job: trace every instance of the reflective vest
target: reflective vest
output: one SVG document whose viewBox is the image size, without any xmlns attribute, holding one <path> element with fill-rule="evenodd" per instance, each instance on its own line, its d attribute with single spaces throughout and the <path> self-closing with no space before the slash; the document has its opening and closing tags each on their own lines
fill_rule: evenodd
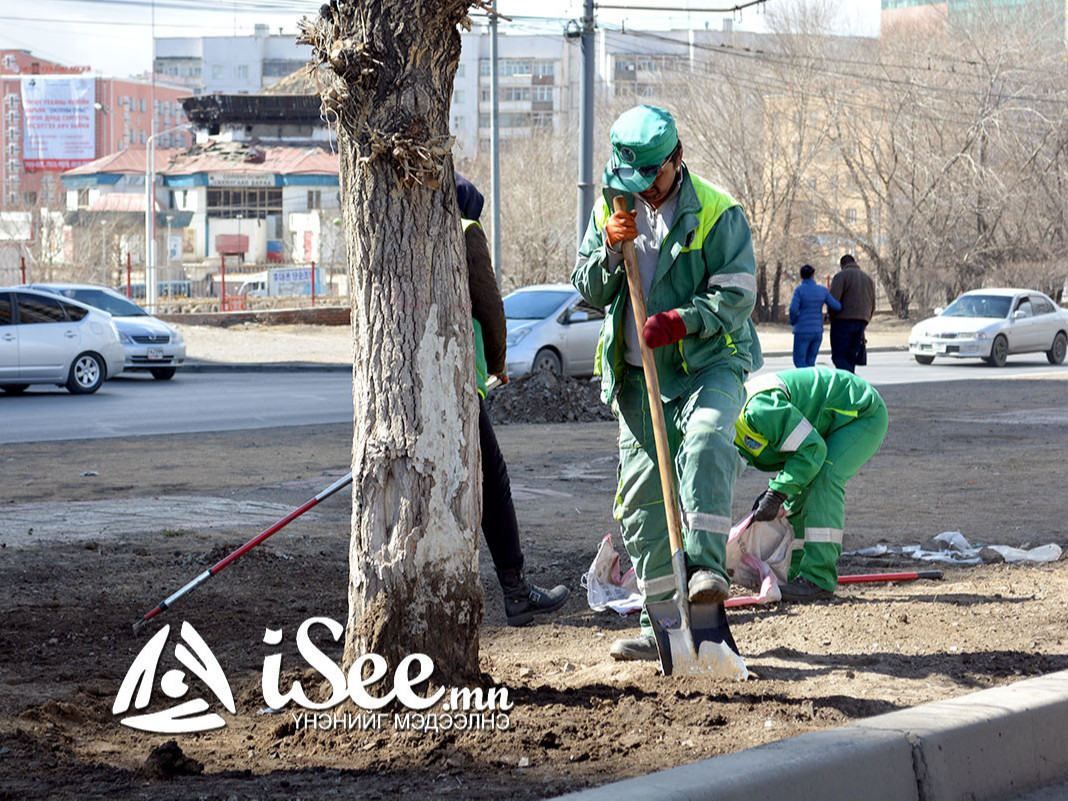
<svg viewBox="0 0 1068 801">
<path fill-rule="evenodd" d="M 472 318 L 474 334 L 476 370 L 476 378 L 479 394 L 483 399 L 488 395 L 488 365 L 485 353 L 484 343 L 481 329 L 481 325 L 477 319 Z M 461 218 L 462 228 L 465 233 L 469 227 L 473 225 L 481 227 L 479 222 Z"/>
</svg>

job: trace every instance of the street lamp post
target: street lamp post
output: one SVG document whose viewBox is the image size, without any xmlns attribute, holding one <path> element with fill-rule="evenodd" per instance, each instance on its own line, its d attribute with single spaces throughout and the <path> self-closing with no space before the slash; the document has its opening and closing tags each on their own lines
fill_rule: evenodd
<svg viewBox="0 0 1068 801">
<path fill-rule="evenodd" d="M 169 269 L 172 261 L 170 248 L 171 240 L 171 223 L 174 218 L 173 214 L 167 214 L 165 217 L 167 224 L 167 228 L 166 251 L 167 255 L 166 260 L 166 265 Z"/>
<path fill-rule="evenodd" d="M 145 201 L 145 305 L 150 312 L 154 312 L 158 299 L 156 269 L 157 265 L 155 241 L 155 167 L 154 154 L 156 137 L 165 134 L 187 129 L 192 125 L 188 122 L 162 131 L 152 133 L 146 140 Z M 153 112 L 152 119 L 156 118 Z"/>
</svg>

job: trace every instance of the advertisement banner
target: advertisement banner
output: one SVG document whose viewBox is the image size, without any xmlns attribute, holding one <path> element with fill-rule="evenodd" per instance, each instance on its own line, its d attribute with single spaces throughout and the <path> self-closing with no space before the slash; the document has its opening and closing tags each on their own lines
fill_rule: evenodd
<svg viewBox="0 0 1068 801">
<path fill-rule="evenodd" d="M 34 75 L 21 77 L 21 93 L 25 124 L 23 154 L 24 170 L 28 172 L 61 171 L 87 163 L 95 158 L 95 78 L 82 76 L 47 76 Z"/>
</svg>

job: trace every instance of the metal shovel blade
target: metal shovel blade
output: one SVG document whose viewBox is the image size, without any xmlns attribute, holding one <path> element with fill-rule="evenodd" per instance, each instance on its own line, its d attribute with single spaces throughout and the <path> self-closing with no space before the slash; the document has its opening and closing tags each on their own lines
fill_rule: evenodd
<svg viewBox="0 0 1068 801">
<path fill-rule="evenodd" d="M 690 604 L 684 599 L 685 609 L 674 599 L 647 603 L 646 607 L 654 632 L 663 675 L 670 676 L 675 672 L 744 681 L 748 676 L 748 672 L 731 634 L 723 604 Z M 684 624 L 688 613 L 689 627 Z"/>
</svg>

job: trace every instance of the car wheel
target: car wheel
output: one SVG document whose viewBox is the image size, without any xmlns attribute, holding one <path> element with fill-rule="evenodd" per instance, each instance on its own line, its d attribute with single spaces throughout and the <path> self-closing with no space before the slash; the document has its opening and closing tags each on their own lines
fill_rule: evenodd
<svg viewBox="0 0 1068 801">
<path fill-rule="evenodd" d="M 66 387 L 71 394 L 91 394 L 97 391 L 103 382 L 106 374 L 103 362 L 99 356 L 91 353 L 83 353 L 76 357 L 70 369 Z"/>
<path fill-rule="evenodd" d="M 1064 362 L 1066 354 L 1066 350 L 1068 350 L 1068 339 L 1064 332 L 1058 332 L 1053 342 L 1050 350 L 1045 353 L 1050 364 L 1060 364 Z"/>
<path fill-rule="evenodd" d="M 926 355 L 915 354 L 914 357 L 917 362 L 922 365 L 931 365 L 934 361 L 935 357 Z"/>
<path fill-rule="evenodd" d="M 11 394 L 21 394 L 30 386 L 27 384 L 12 384 L 0 387 L 5 392 Z"/>
<path fill-rule="evenodd" d="M 552 350 L 548 348 L 543 348 L 537 352 L 533 362 L 532 369 L 532 373 L 549 372 L 558 375 L 562 374 L 562 364 L 559 356 Z"/>
<path fill-rule="evenodd" d="M 992 343 L 990 356 L 984 359 L 989 365 L 997 367 L 1003 367 L 1006 363 L 1008 352 L 1008 345 L 1007 340 L 1004 336 L 999 334 Z"/>
<path fill-rule="evenodd" d="M 166 368 L 152 368 L 150 371 L 152 375 L 156 380 L 164 381 L 172 379 L 176 372 L 176 368 L 172 367 Z"/>
</svg>

